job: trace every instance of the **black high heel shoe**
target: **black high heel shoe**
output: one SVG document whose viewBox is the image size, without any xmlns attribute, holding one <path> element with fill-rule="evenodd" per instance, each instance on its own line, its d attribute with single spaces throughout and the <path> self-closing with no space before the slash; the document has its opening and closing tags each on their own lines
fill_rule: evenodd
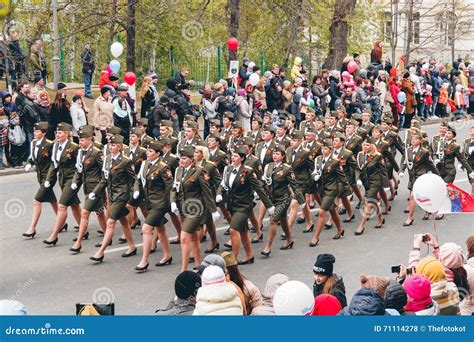
<svg viewBox="0 0 474 342">
<path fill-rule="evenodd" d="M 67 231 L 68 227 L 68 226 L 67 222 L 66 225 L 65 223 L 59 232 L 60 232 L 60 233 L 64 231 Z"/>
<path fill-rule="evenodd" d="M 301 224 L 305 222 L 307 220 L 304 218 L 298 217 L 296 221 L 297 224 Z"/>
<path fill-rule="evenodd" d="M 200 241 L 201 243 L 207 241 L 207 235 L 203 235 Z"/>
<path fill-rule="evenodd" d="M 155 251 L 156 253 L 157 247 L 156 245 L 154 248 L 150 249 L 150 254 L 154 253 Z"/>
<path fill-rule="evenodd" d="M 219 250 L 220 246 L 219 242 L 213 247 L 205 250 L 206 255 L 207 254 L 212 253 L 215 251 Z"/>
<path fill-rule="evenodd" d="M 353 233 L 357 236 L 362 235 L 364 233 L 365 229 L 365 227 L 361 230 L 357 230 Z"/>
<path fill-rule="evenodd" d="M 56 239 L 52 241 L 44 240 L 43 239 L 43 243 L 50 246 L 52 245 L 56 245 L 58 241 L 58 238 L 56 238 Z"/>
<path fill-rule="evenodd" d="M 95 247 L 100 248 L 102 245 L 102 243 L 97 243 L 95 246 Z M 112 240 L 111 240 L 108 245 L 109 246 L 113 245 L 112 244 Z"/>
<path fill-rule="evenodd" d="M 391 213 L 391 204 L 383 213 L 382 211 L 382 215 L 387 215 L 390 211 Z"/>
<path fill-rule="evenodd" d="M 384 217 L 382 221 L 379 225 L 377 225 L 373 228 L 382 228 L 382 227 L 385 223 L 385 219 Z"/>
<path fill-rule="evenodd" d="M 230 235 L 230 228 L 228 228 L 224 233 L 224 235 Z"/>
<path fill-rule="evenodd" d="M 126 252 L 121 255 L 121 256 L 125 258 L 128 257 L 135 256 L 137 253 L 137 248 L 134 249 L 134 250 L 129 253 Z"/>
<path fill-rule="evenodd" d="M 325 225 L 324 223 L 324 229 L 327 229 L 325 230 L 330 229 L 332 228 L 332 223 L 330 224 L 326 223 Z"/>
<path fill-rule="evenodd" d="M 429 220 L 429 213 L 425 213 L 422 219 L 423 220 Z"/>
<path fill-rule="evenodd" d="M 303 233 L 309 233 L 313 232 L 314 228 L 314 224 L 313 224 L 310 226 L 311 227 L 304 230 L 303 229 Z"/>
<path fill-rule="evenodd" d="M 319 243 L 319 238 L 315 243 L 311 242 L 309 242 L 309 247 L 316 247 Z"/>
<path fill-rule="evenodd" d="M 354 220 L 355 218 L 355 214 L 351 214 L 353 215 L 349 218 L 344 219 L 343 221 L 344 223 L 348 223 Z"/>
<path fill-rule="evenodd" d="M 334 240 L 337 240 L 344 236 L 345 231 L 343 229 L 342 232 L 339 234 L 337 234 L 334 236 L 333 237 Z"/>
<path fill-rule="evenodd" d="M 171 265 L 173 260 L 173 259 L 171 256 L 170 258 L 163 262 L 159 262 L 155 264 L 156 267 L 160 267 L 168 265 Z"/>
<path fill-rule="evenodd" d="M 254 244 L 256 243 L 260 243 L 258 242 L 263 241 L 263 233 L 261 233 L 261 234 L 258 238 L 250 240 L 252 241 L 250 242 Z"/>
<path fill-rule="evenodd" d="M 285 250 L 292 249 L 294 244 L 294 240 L 292 241 L 288 244 L 280 247 L 280 250 Z"/>
<path fill-rule="evenodd" d="M 403 225 L 405 227 L 411 226 L 413 224 L 414 220 L 413 218 L 410 222 L 404 222 Z"/>
<path fill-rule="evenodd" d="M 118 240 L 119 244 L 123 244 L 127 242 L 127 239 L 123 238 L 119 238 Z"/>
<path fill-rule="evenodd" d="M 27 233 L 23 233 L 22 236 L 27 237 L 33 239 L 35 237 L 36 233 L 36 231 L 33 231 L 35 232 L 29 234 Z"/>
<path fill-rule="evenodd" d="M 69 251 L 74 252 L 72 253 L 76 254 L 80 253 L 82 246 L 78 247 L 80 248 L 70 248 Z"/>
<path fill-rule="evenodd" d="M 135 222 L 132 226 L 131 224 L 131 229 L 134 229 L 142 225 L 141 224 L 140 218 L 139 220 L 138 218 L 137 222 Z"/>
<path fill-rule="evenodd" d="M 244 260 L 238 261 L 238 265 L 242 265 L 253 264 L 254 262 L 254 257 L 251 257 L 250 259 L 243 261 Z"/>
<path fill-rule="evenodd" d="M 93 256 L 89 258 L 91 260 L 98 263 L 102 263 L 104 259 L 104 255 L 100 256 L 102 257 L 95 257 Z"/>
<path fill-rule="evenodd" d="M 271 250 L 267 252 L 263 251 L 261 251 L 260 254 L 266 257 L 269 257 L 270 253 L 271 255 Z"/>
<path fill-rule="evenodd" d="M 149 264 L 148 262 L 146 265 L 142 267 L 137 266 L 133 269 L 139 273 L 147 271 Z"/>
<path fill-rule="evenodd" d="M 82 240 L 88 240 L 89 234 L 89 232 L 85 232 L 87 233 L 83 236 Z M 73 241 L 77 241 L 77 237 L 72 240 Z"/>
</svg>

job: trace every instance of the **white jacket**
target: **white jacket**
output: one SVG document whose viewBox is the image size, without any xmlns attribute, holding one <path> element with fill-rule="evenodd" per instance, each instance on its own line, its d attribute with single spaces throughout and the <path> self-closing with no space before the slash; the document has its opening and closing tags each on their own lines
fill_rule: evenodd
<svg viewBox="0 0 474 342">
<path fill-rule="evenodd" d="M 199 288 L 196 298 L 196 306 L 193 315 L 243 315 L 243 310 L 242 303 L 237 294 L 235 286 L 229 283 L 222 283 L 218 284 L 207 285 Z"/>
<path fill-rule="evenodd" d="M 72 119 L 73 131 L 73 136 L 78 136 L 78 131 L 81 126 L 87 125 L 87 122 L 86 115 L 82 107 L 75 103 L 72 103 L 70 109 L 70 115 Z"/>
<path fill-rule="evenodd" d="M 422 310 L 416 312 L 415 314 L 421 316 L 435 316 L 440 314 L 440 311 L 439 306 L 437 302 L 433 300 L 433 305 L 429 308 Z"/>
<path fill-rule="evenodd" d="M 467 261 L 464 267 L 467 273 L 467 277 L 469 285 L 470 294 L 466 296 L 460 304 L 460 315 L 472 315 L 474 312 L 474 257 L 470 257 Z"/>
</svg>

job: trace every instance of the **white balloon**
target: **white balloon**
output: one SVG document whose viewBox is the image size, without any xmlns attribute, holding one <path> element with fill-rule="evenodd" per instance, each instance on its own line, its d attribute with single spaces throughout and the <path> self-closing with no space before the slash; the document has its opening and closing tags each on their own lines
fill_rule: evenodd
<svg viewBox="0 0 474 342">
<path fill-rule="evenodd" d="M 273 300 L 273 306 L 277 315 L 297 315 L 302 316 L 312 311 L 314 304 L 314 298 L 312 290 L 305 284 L 299 281 L 288 281 L 276 290 Z"/>
<path fill-rule="evenodd" d="M 252 86 L 256 86 L 259 83 L 260 79 L 259 75 L 255 73 L 252 73 L 249 77 L 249 81 Z"/>
<path fill-rule="evenodd" d="M 119 42 L 115 42 L 111 45 L 110 50 L 112 55 L 116 58 L 118 57 L 122 54 L 124 49 L 122 44 Z"/>
<path fill-rule="evenodd" d="M 446 184 L 440 176 L 433 174 L 429 173 L 421 176 L 416 180 L 413 186 L 413 194 L 416 204 L 424 210 L 428 212 L 433 213 L 437 212 L 441 207 L 448 196 Z"/>
</svg>

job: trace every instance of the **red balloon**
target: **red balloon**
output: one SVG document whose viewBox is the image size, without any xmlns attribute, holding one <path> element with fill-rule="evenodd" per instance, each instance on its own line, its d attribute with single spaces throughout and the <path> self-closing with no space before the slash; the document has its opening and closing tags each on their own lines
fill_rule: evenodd
<svg viewBox="0 0 474 342">
<path fill-rule="evenodd" d="M 236 38 L 232 37 L 230 38 L 229 38 L 227 42 L 227 46 L 230 51 L 234 51 L 238 49 L 238 40 Z"/>
<path fill-rule="evenodd" d="M 132 72 L 126 72 L 124 75 L 124 80 L 127 84 L 131 86 L 131 85 L 135 84 L 136 80 L 136 75 Z"/>
</svg>

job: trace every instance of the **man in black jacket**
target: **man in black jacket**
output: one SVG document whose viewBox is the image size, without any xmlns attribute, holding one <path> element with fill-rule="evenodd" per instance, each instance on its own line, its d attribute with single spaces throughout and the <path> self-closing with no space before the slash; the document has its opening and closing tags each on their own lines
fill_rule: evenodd
<svg viewBox="0 0 474 342">
<path fill-rule="evenodd" d="M 95 66 L 93 55 L 91 48 L 91 44 L 87 43 L 81 55 L 81 60 L 83 64 L 82 70 L 85 88 L 85 97 L 93 99 L 91 92 L 91 88 L 92 76 L 94 72 Z"/>
</svg>

